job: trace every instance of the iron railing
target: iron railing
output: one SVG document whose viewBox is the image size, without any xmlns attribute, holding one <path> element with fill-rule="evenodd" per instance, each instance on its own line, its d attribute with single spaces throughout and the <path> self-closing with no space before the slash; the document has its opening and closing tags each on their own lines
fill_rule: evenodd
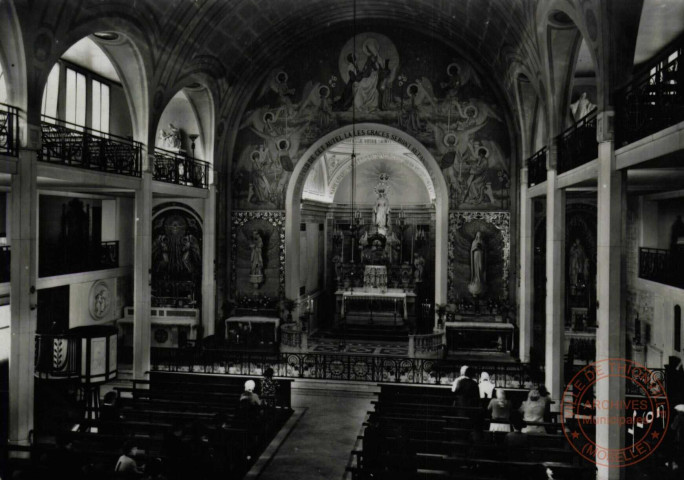
<svg viewBox="0 0 684 480">
<path fill-rule="evenodd" d="M 416 384 L 451 384 L 459 374 L 462 364 L 448 360 L 381 356 L 310 353 L 280 353 L 276 354 L 232 351 L 224 349 L 194 349 L 156 349 L 152 358 L 152 371 L 189 372 L 209 374 L 230 374 L 260 376 L 267 367 L 273 368 L 275 376 L 281 377 L 335 380 Z M 533 368 L 529 364 L 496 362 L 476 362 L 469 361 L 468 365 L 480 371 L 485 371 L 494 377 L 495 386 L 517 388 L 529 387 L 543 379 L 543 372 L 539 367 Z"/>
<path fill-rule="evenodd" d="M 35 339 L 35 376 L 46 379 L 67 379 L 79 377 L 80 372 L 80 363 L 81 359 L 80 344 L 79 338 L 74 335 L 66 334 L 36 334 Z"/>
<path fill-rule="evenodd" d="M 684 35 L 677 40 L 675 45 L 653 59 L 634 79 L 630 84 L 616 91 L 614 98 L 616 110 L 615 124 L 616 147 L 618 148 L 638 140 L 684 120 L 684 74 L 679 66 L 680 59 L 684 53 Z"/>
<path fill-rule="evenodd" d="M 0 246 L 0 283 L 10 282 L 11 258 L 11 247 L 8 245 Z"/>
<path fill-rule="evenodd" d="M 199 188 L 208 188 L 208 181 L 209 163 L 177 153 L 165 150 L 155 147 L 153 176 L 154 180 Z"/>
<path fill-rule="evenodd" d="M 18 132 L 19 134 L 18 121 L 19 117 L 18 112 L 18 108 L 8 105 L 0 103 L 0 154 L 14 156 L 18 156 Z"/>
<path fill-rule="evenodd" d="M 535 186 L 547 180 L 547 147 L 543 147 L 529 158 L 527 162 L 528 168 L 528 187 Z"/>
<path fill-rule="evenodd" d="M 118 268 L 119 264 L 119 241 L 105 241 L 101 243 L 100 247 L 99 264 L 99 269 L 103 269 Z"/>
<path fill-rule="evenodd" d="M 585 116 L 557 137 L 558 145 L 558 166 L 557 170 L 559 174 L 566 172 L 582 165 L 598 157 L 597 126 L 597 113 L 595 109 L 594 111 Z"/>
<path fill-rule="evenodd" d="M 679 253 L 664 249 L 646 248 L 639 248 L 639 277 L 648 280 L 681 288 L 684 288 L 684 252 Z"/>
<path fill-rule="evenodd" d="M 41 126 L 42 132 L 42 147 L 39 153 L 39 160 L 46 162 L 67 165 L 87 169 L 130 176 L 140 177 L 142 169 L 142 144 L 138 142 L 111 134 L 95 130 L 50 117 L 44 116 Z"/>
</svg>

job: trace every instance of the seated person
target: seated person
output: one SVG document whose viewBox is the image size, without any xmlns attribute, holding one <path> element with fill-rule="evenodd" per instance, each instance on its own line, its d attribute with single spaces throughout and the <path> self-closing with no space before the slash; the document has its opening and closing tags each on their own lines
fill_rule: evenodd
<svg viewBox="0 0 684 480">
<path fill-rule="evenodd" d="M 138 449 L 136 445 L 132 443 L 126 442 L 122 449 L 122 454 L 119 458 L 115 466 L 116 478 L 138 478 L 143 472 L 138 466 L 136 461 L 134 458 L 138 453 Z"/>
<path fill-rule="evenodd" d="M 257 420 L 261 412 L 262 403 L 258 395 L 254 391 L 256 385 L 254 380 L 247 380 L 244 385 L 244 390 L 239 399 L 238 412 L 238 416 L 243 420 Z"/>
<path fill-rule="evenodd" d="M 547 407 L 547 402 L 541 398 L 539 391 L 536 388 L 529 391 L 527 400 L 523 402 L 520 408 L 520 412 L 523 416 L 523 420 L 528 423 L 543 423 L 545 414 Z M 546 433 L 544 426 L 532 425 L 527 425 L 523 431 L 525 433 Z"/>
<path fill-rule="evenodd" d="M 507 400 L 505 391 L 501 388 L 497 388 L 496 391 L 496 398 L 491 399 L 488 406 L 488 410 L 491 414 L 490 431 L 494 432 L 498 431 L 503 432 L 510 432 L 510 402 Z"/>
</svg>

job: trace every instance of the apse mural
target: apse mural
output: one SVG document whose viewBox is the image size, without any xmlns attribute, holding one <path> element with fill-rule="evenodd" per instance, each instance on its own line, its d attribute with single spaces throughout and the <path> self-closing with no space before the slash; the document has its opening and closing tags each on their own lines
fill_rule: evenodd
<svg viewBox="0 0 684 480">
<path fill-rule="evenodd" d="M 155 210 L 159 212 L 153 219 L 152 268 L 152 299 L 154 306 L 195 307 L 200 304 L 201 292 L 202 262 L 202 227 L 200 221 L 184 207 L 171 207 L 167 204 L 158 206 Z"/>
<path fill-rule="evenodd" d="M 303 152 L 314 142 L 330 131 L 353 122 L 376 122 L 404 130 L 427 147 L 439 163 L 448 185 L 450 210 L 507 210 L 510 206 L 510 147 L 502 113 L 491 92 L 470 64 L 430 39 L 368 31 L 351 38 L 341 33 L 329 35 L 325 42 L 311 43 L 304 54 L 295 54 L 284 60 L 281 66 L 272 70 L 251 101 L 240 123 L 235 153 L 234 206 L 236 210 L 282 210 L 289 179 Z"/>
</svg>

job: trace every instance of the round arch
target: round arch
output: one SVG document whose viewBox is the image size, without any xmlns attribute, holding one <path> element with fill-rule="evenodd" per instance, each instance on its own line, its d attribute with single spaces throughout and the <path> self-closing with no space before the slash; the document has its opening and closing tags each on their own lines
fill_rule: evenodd
<svg viewBox="0 0 684 480">
<path fill-rule="evenodd" d="M 299 276 L 300 253 L 299 234 L 299 227 L 301 216 L 300 209 L 301 199 L 306 178 L 316 160 L 329 147 L 351 137 L 372 136 L 388 138 L 405 146 L 416 156 L 426 169 L 435 189 L 436 234 L 435 249 L 435 304 L 446 303 L 447 297 L 447 279 L 448 257 L 447 245 L 448 237 L 448 189 L 439 165 L 426 148 L 419 142 L 401 130 L 381 124 L 362 123 L 355 126 L 347 125 L 325 135 L 309 147 L 297 163 L 288 184 L 285 202 L 286 219 L 285 224 L 285 290 L 288 298 L 298 298 L 300 281 Z"/>
<path fill-rule="evenodd" d="M 4 41 L 0 43 L 0 65 L 4 76 L 4 80 L 7 92 L 7 103 L 18 108 L 20 112 L 19 116 L 21 124 L 19 141 L 21 145 L 26 145 L 27 139 L 25 124 L 26 119 L 25 114 L 28 102 L 27 71 L 26 57 L 23 37 L 14 2 L 4 2 L 3 8 L 0 8 L 0 31 L 4 32 Z"/>
</svg>

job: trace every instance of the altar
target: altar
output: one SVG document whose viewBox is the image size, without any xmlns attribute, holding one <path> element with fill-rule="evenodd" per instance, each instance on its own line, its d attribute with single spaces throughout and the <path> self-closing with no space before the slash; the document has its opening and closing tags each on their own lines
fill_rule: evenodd
<svg viewBox="0 0 684 480">
<path fill-rule="evenodd" d="M 398 288 L 387 288 L 365 287 L 351 291 L 339 290 L 335 293 L 336 299 L 336 326 L 343 319 L 348 324 L 368 324 L 400 326 L 415 321 L 415 307 L 416 295 L 412 292 L 407 292 Z"/>
</svg>

